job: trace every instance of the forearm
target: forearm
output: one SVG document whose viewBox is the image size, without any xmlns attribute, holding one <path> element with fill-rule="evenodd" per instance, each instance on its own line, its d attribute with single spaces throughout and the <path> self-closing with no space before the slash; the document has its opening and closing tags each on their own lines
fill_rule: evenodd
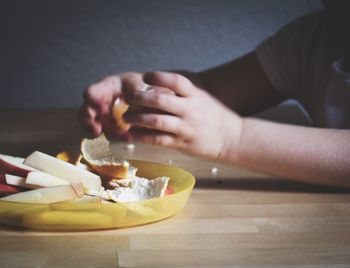
<svg viewBox="0 0 350 268">
<path fill-rule="evenodd" d="M 350 187 L 350 130 L 345 130 L 323 129 L 288 125 L 255 119 L 248 118 L 242 120 L 242 129 L 238 146 L 228 144 L 221 157 L 221 160 L 256 171 L 300 181 L 333 186 Z"/>
<path fill-rule="evenodd" d="M 201 81 L 204 89 L 213 95 L 227 106 L 239 114 L 244 116 L 248 116 L 275 105 L 284 100 L 286 96 L 282 96 L 280 92 L 275 89 L 267 77 L 258 60 L 254 52 L 251 52 L 243 56 L 225 64 L 203 71 L 196 75 L 200 78 L 196 78 Z"/>
</svg>

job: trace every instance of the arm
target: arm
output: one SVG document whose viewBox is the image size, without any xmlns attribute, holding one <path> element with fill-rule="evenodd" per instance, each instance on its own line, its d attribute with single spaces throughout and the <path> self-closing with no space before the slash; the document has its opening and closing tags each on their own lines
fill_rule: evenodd
<svg viewBox="0 0 350 268">
<path fill-rule="evenodd" d="M 249 115 L 281 102 L 285 98 L 276 90 L 275 90 L 262 69 L 254 52 L 251 52 L 238 59 L 232 61 L 223 65 L 198 73 L 187 71 L 174 71 L 187 77 L 193 84 L 215 96 L 223 103 L 241 115 Z M 84 102 L 80 109 L 80 113 L 79 118 L 82 125 L 94 136 L 98 135 L 103 131 L 110 137 L 120 136 L 123 133 L 117 127 L 111 112 L 111 108 L 116 98 L 124 97 L 122 92 L 136 90 L 144 90 L 147 86 L 143 80 L 143 74 L 130 72 L 109 76 L 89 86 L 84 93 Z"/>
<path fill-rule="evenodd" d="M 286 99 L 287 98 L 277 91 L 270 82 L 264 72 L 254 52 L 250 52 L 242 57 L 222 65 L 198 73 L 184 72 L 178 72 L 185 76 L 200 88 L 205 90 L 214 96 L 227 106 L 239 114 L 244 116 L 253 114 L 265 109 L 273 106 Z"/>
<path fill-rule="evenodd" d="M 132 105 L 140 105 L 162 111 L 166 114 L 150 113 L 136 113 L 128 112 L 124 118 L 132 125 L 131 134 L 135 140 L 175 148 L 194 155 L 228 163 L 260 172 L 304 182 L 350 188 L 350 130 L 336 130 L 294 126 L 276 123 L 240 116 L 225 106 L 206 92 L 195 86 L 185 77 L 171 73 L 153 72 L 145 75 L 144 80 L 150 85 L 172 89 L 177 95 L 168 95 L 149 92 L 130 92 L 125 99 Z"/>
<path fill-rule="evenodd" d="M 240 140 L 237 147 L 235 140 L 232 144 L 228 144 L 220 157 L 222 161 L 272 175 L 285 177 L 303 182 L 350 188 L 350 130 L 323 129 L 288 125 L 249 118 L 243 119 Z"/>
<path fill-rule="evenodd" d="M 243 114 L 248 114 L 279 101 L 282 97 L 278 95 L 265 77 L 260 65 L 254 66 L 257 62 L 253 54 L 249 54 L 239 60 L 198 74 L 184 73 L 191 81 L 180 75 L 169 73 L 156 72 L 145 74 L 127 74 L 110 77 L 90 87 L 85 94 L 86 101 L 82 109 L 82 121 L 88 128 L 99 127 L 95 135 L 102 130 L 113 132 L 118 131 L 112 123 L 107 124 L 99 119 L 105 114 L 109 115 L 108 111 L 113 99 L 122 96 L 123 89 L 129 93 L 124 96 L 130 105 L 138 105 L 165 112 L 166 113 L 148 112 L 128 112 L 124 117 L 132 126 L 130 133 L 135 140 L 175 148 L 194 155 L 237 165 L 257 171 L 305 182 L 344 187 L 350 188 L 350 131 L 291 126 L 255 119 L 242 117 L 211 96 L 208 91 L 213 93 L 227 105 Z M 142 91 L 146 84 L 173 90 L 177 95 L 160 94 L 150 91 Z M 240 67 L 255 71 L 248 76 L 243 73 L 236 74 L 230 69 L 239 71 Z"/>
</svg>

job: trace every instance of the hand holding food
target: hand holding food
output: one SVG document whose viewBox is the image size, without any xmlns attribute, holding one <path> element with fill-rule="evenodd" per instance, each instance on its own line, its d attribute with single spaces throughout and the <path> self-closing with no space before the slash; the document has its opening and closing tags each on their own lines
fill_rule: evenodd
<svg viewBox="0 0 350 268">
<path fill-rule="evenodd" d="M 127 104 L 119 102 L 123 97 L 125 91 L 130 91 L 134 90 L 141 91 L 146 89 L 148 85 L 143 82 L 142 74 L 129 72 L 118 75 L 107 77 L 100 81 L 90 86 L 85 90 L 84 97 L 84 103 L 81 108 L 79 118 L 82 125 L 94 136 L 100 135 L 102 132 L 106 133 L 109 137 L 122 136 L 128 128 L 128 126 L 120 120 L 122 115 L 127 108 Z"/>
<path fill-rule="evenodd" d="M 189 80 L 183 76 L 174 73 L 158 72 L 153 72 L 144 75 L 144 81 L 152 87 L 168 88 L 174 91 L 174 95 L 165 94 L 149 91 L 129 91 L 125 98 L 127 103 L 152 109 L 162 112 L 135 111 L 127 111 L 123 118 L 133 127 L 130 130 L 132 138 L 139 141 L 176 148 L 192 154 L 217 160 L 224 149 L 226 143 L 235 144 L 237 149 L 241 128 L 241 118 L 235 113 L 230 110 L 217 100 L 206 92 L 197 87 Z"/>
</svg>

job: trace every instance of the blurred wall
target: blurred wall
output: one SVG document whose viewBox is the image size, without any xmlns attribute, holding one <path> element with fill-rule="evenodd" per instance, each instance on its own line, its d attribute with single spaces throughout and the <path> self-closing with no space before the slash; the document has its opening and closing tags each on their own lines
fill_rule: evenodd
<svg viewBox="0 0 350 268">
<path fill-rule="evenodd" d="M 13 107 L 75 107 L 81 104 L 81 94 L 87 85 L 109 74 L 130 70 L 139 71 L 162 69 L 182 69 L 201 70 L 230 60 L 252 49 L 262 40 L 283 25 L 298 16 L 319 8 L 322 4 L 317 0 L 243 0 L 99 0 L 21 0 L 0 1 L 0 32 L 1 36 L 0 47 L 0 108 Z"/>
</svg>

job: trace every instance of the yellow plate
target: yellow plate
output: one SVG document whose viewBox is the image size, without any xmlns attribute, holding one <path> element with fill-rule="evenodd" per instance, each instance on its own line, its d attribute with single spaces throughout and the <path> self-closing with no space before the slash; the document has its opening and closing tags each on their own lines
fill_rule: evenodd
<svg viewBox="0 0 350 268">
<path fill-rule="evenodd" d="M 47 230 L 62 230 L 66 231 L 81 230 L 92 230 L 118 228 L 134 226 L 158 221 L 169 217 L 175 214 L 185 206 L 189 198 L 195 183 L 194 177 L 188 172 L 182 169 L 172 166 L 142 161 L 130 160 L 131 164 L 139 169 L 137 173 L 140 177 L 153 178 L 161 176 L 166 176 L 170 177 L 169 185 L 173 188 L 174 193 L 164 197 L 137 202 L 104 204 L 34 204 L 20 203 L 5 201 L 0 201 L 0 223 L 8 225 Z"/>
</svg>

